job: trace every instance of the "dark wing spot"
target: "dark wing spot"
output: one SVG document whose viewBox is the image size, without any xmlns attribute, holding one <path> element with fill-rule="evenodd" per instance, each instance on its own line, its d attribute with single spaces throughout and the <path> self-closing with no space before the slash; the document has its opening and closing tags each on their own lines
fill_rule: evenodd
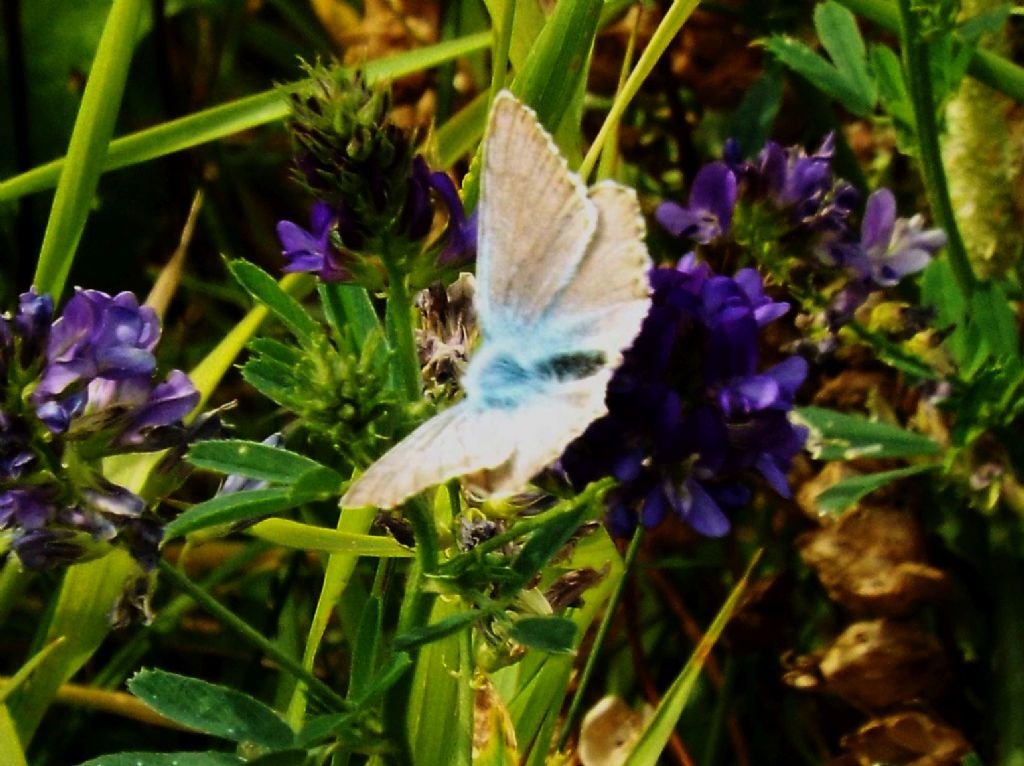
<svg viewBox="0 0 1024 766">
<path fill-rule="evenodd" d="M 560 381 L 578 380 L 588 377 L 601 369 L 606 363 L 606 356 L 601 351 L 585 351 L 557 354 L 538 364 L 537 371 L 542 376 Z"/>
</svg>

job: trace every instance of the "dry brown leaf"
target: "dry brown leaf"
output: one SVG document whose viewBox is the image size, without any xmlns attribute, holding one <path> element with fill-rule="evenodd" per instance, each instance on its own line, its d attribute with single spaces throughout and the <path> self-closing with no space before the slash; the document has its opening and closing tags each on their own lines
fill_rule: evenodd
<svg viewBox="0 0 1024 766">
<path fill-rule="evenodd" d="M 913 514 L 900 509 L 860 506 L 847 510 L 836 523 L 801 536 L 797 542 L 803 559 L 816 573 L 833 600 L 857 613 L 871 613 L 898 616 L 906 615 L 923 602 L 934 600 L 945 592 L 948 580 L 942 571 L 926 563 L 923 533 Z M 813 479 L 797 494 L 802 504 L 806 500 L 804 493 L 819 492 L 821 487 L 807 488 Z M 832 469 L 833 474 L 842 474 L 844 469 Z"/>
<path fill-rule="evenodd" d="M 855 732 L 843 738 L 842 743 L 850 755 L 859 766 L 871 766 L 877 763 L 887 763 L 911 766 L 956 766 L 972 749 L 960 731 L 941 722 L 929 713 L 914 711 L 904 711 L 870 721 Z"/>
<path fill-rule="evenodd" d="M 944 652 L 938 641 L 913 623 L 881 619 L 851 624 L 828 648 L 818 652 L 789 660 L 789 670 L 783 678 L 787 683 L 798 688 L 831 692 L 859 708 L 882 709 L 936 696 L 946 683 L 947 667 Z"/>
</svg>

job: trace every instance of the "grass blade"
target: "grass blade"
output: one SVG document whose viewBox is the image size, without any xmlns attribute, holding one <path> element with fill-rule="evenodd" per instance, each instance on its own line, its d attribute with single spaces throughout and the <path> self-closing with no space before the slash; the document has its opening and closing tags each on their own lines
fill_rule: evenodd
<svg viewBox="0 0 1024 766">
<path fill-rule="evenodd" d="M 71 267 L 76 249 L 90 211 L 93 197 L 114 128 L 128 74 L 135 37 L 144 4 L 142 0 L 115 0 L 107 19 L 90 73 L 70 140 L 67 158 L 60 172 L 57 188 L 40 253 L 34 284 L 39 291 L 59 298 Z"/>
</svg>

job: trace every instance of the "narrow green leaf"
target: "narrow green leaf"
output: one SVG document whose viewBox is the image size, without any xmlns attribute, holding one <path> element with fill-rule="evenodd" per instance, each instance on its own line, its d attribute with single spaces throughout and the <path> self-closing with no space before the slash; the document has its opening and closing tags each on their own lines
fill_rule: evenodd
<svg viewBox="0 0 1024 766">
<path fill-rule="evenodd" d="M 208 440 L 194 444 L 188 454 L 187 459 L 192 465 L 225 474 L 234 474 L 275 483 L 292 484 L 308 471 L 323 467 L 315 461 L 298 453 L 257 442 L 242 440 Z"/>
<path fill-rule="evenodd" d="M 1009 302 L 1004 291 L 997 282 L 990 280 L 978 284 L 972 296 L 971 322 L 977 326 L 980 336 L 988 351 L 994 356 L 1002 360 L 1020 360 L 1020 339 L 1018 330 L 1016 313 Z"/>
<path fill-rule="evenodd" d="M 291 407 L 295 405 L 295 395 L 297 384 L 294 374 L 294 368 L 274 359 L 260 357 L 247 360 L 242 367 L 242 376 L 244 380 L 262 394 L 276 403 L 285 407 Z"/>
<path fill-rule="evenodd" d="M 309 758 L 309 754 L 303 749 L 291 749 L 266 754 L 250 760 L 246 761 L 247 766 L 306 766 L 310 763 Z"/>
<path fill-rule="evenodd" d="M 325 500 L 340 497 L 345 480 L 339 473 L 327 467 L 316 464 L 313 467 L 303 473 L 292 486 L 292 496 L 298 503 L 319 500 Z"/>
<path fill-rule="evenodd" d="M 378 661 L 382 629 L 380 597 L 372 596 L 365 603 L 353 646 L 348 694 L 350 700 L 357 699 L 365 693 L 375 672 Z"/>
<path fill-rule="evenodd" d="M 815 458 L 823 460 L 850 460 L 860 458 L 882 458 L 933 455 L 940 451 L 940 446 L 928 437 L 904 430 L 898 427 L 856 416 L 816 407 L 804 407 L 795 409 L 795 416 L 812 430 L 808 442 L 808 448 Z"/>
<path fill-rule="evenodd" d="M 304 524 L 290 520 L 273 518 L 262 521 L 246 531 L 251 535 L 275 544 L 293 548 L 317 551 L 324 553 L 391 558 L 409 558 L 415 556 L 414 552 L 390 537 L 358 534 Z"/>
<path fill-rule="evenodd" d="M 482 92 L 435 131 L 432 137 L 433 153 L 440 168 L 449 168 L 459 159 L 474 150 L 484 133 L 489 104 L 488 93 Z"/>
<path fill-rule="evenodd" d="M 360 557 L 356 554 L 330 554 L 326 565 L 321 589 L 306 641 L 302 663 L 307 670 L 312 671 L 320 644 L 336 605 L 347 587 Z M 364 508 L 360 509 L 347 509 L 339 513 L 336 530 L 343 533 L 365 535 L 369 530 L 376 516 L 375 509 Z M 288 709 L 288 719 L 297 729 L 305 718 L 307 691 L 303 685 L 297 685 Z"/>
<path fill-rule="evenodd" d="M 874 106 L 877 98 L 875 86 L 868 71 L 865 45 L 858 28 L 855 16 L 847 9 L 833 0 L 829 0 L 816 6 L 814 13 L 814 23 L 820 39 L 838 71 L 857 94 L 860 101 L 869 112 Z"/>
<path fill-rule="evenodd" d="M 39 651 L 19 668 L 14 675 L 0 686 L 0 705 L 4 704 L 9 696 L 27 682 L 36 669 L 46 662 L 65 641 L 65 637 L 61 636 L 52 641 Z"/>
<path fill-rule="evenodd" d="M 638 741 L 622 766 L 656 766 L 684 710 L 702 669 L 716 642 L 729 621 L 747 586 L 750 575 L 760 556 L 759 552 L 752 560 L 740 582 L 735 586 L 680 673 L 662 698 L 652 718 L 646 723 Z"/>
<path fill-rule="evenodd" d="M 885 110 L 893 120 L 899 130 L 908 137 L 912 137 L 914 132 L 913 108 L 900 61 L 896 53 L 886 45 L 873 45 L 870 50 L 870 60 L 878 90 L 879 97 Z"/>
<path fill-rule="evenodd" d="M 104 171 L 121 168 L 194 147 L 262 125 L 283 120 L 290 112 L 287 94 L 304 83 L 300 82 L 286 88 L 277 88 L 215 107 L 117 139 L 110 143 L 103 167 Z M 488 48 L 491 42 L 490 30 L 365 63 L 363 70 L 369 83 L 389 80 L 433 67 L 456 58 Z M 66 160 L 57 159 L 0 183 L 0 202 L 54 187 Z"/>
<path fill-rule="evenodd" d="M 289 368 L 293 368 L 301 358 L 301 352 L 293 344 L 289 345 L 272 338 L 263 337 L 252 340 L 247 346 L 254 355 L 263 356 Z"/>
<path fill-rule="evenodd" d="M 587 76 L 589 56 L 603 6 L 603 0 L 576 0 L 576 2 L 559 3 L 543 27 L 522 69 L 514 78 L 511 91 L 534 108 L 541 122 L 553 133 L 557 132 L 565 111 L 565 105 L 571 101 L 579 84 Z"/>
<path fill-rule="evenodd" d="M 581 503 L 571 511 L 554 517 L 542 526 L 533 532 L 512 565 L 512 569 L 518 576 L 518 581 L 513 580 L 509 587 L 520 587 L 532 578 L 562 547 L 579 527 L 583 520 L 591 510 L 590 503 Z"/>
<path fill-rule="evenodd" d="M 374 702 L 397 683 L 413 663 L 408 653 L 401 651 L 393 653 L 381 669 L 371 681 L 361 696 L 356 701 L 358 708 L 364 708 Z"/>
<path fill-rule="evenodd" d="M 79 765 L 82 766 L 236 766 L 245 762 L 240 757 L 232 753 L 202 752 L 156 753 L 144 752 L 128 752 L 97 757 Z"/>
<path fill-rule="evenodd" d="M 816 502 L 821 511 L 836 513 L 840 512 L 858 502 L 861 498 L 895 480 L 940 468 L 939 464 L 931 463 L 852 477 L 838 482 L 816 496 Z"/>
<path fill-rule="evenodd" d="M 142 572 L 126 551 L 118 549 L 97 560 L 71 566 L 66 571 L 46 633 L 46 641 L 51 642 L 62 636 L 64 640 L 35 671 L 24 685 L 13 693 L 8 700 L 8 708 L 22 743 L 27 747 L 58 689 L 82 667 L 100 646 L 110 629 L 109 615 L 112 605 L 122 596 L 125 583 Z"/>
<path fill-rule="evenodd" d="M 68 157 L 60 175 L 37 264 L 34 285 L 41 293 L 50 293 L 56 300 L 61 296 L 81 236 L 91 209 L 93 199 L 118 113 L 131 61 L 136 33 L 145 3 L 141 0 L 115 0 L 108 15 L 87 82 L 68 148 Z"/>
<path fill-rule="evenodd" d="M 0 704 L 0 762 L 8 766 L 27 766 L 27 762 L 13 721 L 5 705 Z"/>
<path fill-rule="evenodd" d="M 854 86 L 849 83 L 844 75 L 831 64 L 801 42 L 789 36 L 774 35 L 763 42 L 765 48 L 780 61 L 825 94 L 838 101 L 851 112 L 862 117 L 870 111 L 872 104 L 866 102 Z"/>
<path fill-rule="evenodd" d="M 728 135 L 732 136 L 739 144 L 744 157 L 751 156 L 763 146 L 770 135 L 772 126 L 781 106 L 783 90 L 783 81 L 778 66 L 771 66 L 764 73 L 746 93 L 730 119 Z"/>
<path fill-rule="evenodd" d="M 242 287 L 256 300 L 264 305 L 281 320 L 303 345 L 310 345 L 314 337 L 321 332 L 318 324 L 299 303 L 278 284 L 276 280 L 256 265 L 241 259 L 229 261 L 229 270 Z"/>
<path fill-rule="evenodd" d="M 485 616 L 484 612 L 477 610 L 469 610 L 456 613 L 430 624 L 396 636 L 393 642 L 394 648 L 400 650 L 410 650 L 442 639 L 467 627 L 477 620 Z"/>
<path fill-rule="evenodd" d="M 165 527 L 164 539 L 167 540 L 213 526 L 247 521 L 293 508 L 297 504 L 292 495 L 291 487 L 270 487 L 268 488 L 242 491 L 214 497 L 191 507 Z"/>
<path fill-rule="evenodd" d="M 573 652 L 576 635 L 576 626 L 573 621 L 563 617 L 556 616 L 524 617 L 514 621 L 509 634 L 512 639 L 527 646 L 545 652 L 557 654 L 569 654 Z"/>
<path fill-rule="evenodd" d="M 128 681 L 129 690 L 151 708 L 165 717 L 190 728 L 239 743 L 250 742 L 274 749 L 282 749 L 292 746 L 294 739 L 292 731 L 273 709 L 252 697 L 232 688 L 216 685 L 197 679 L 161 670 L 141 670 Z"/>
</svg>

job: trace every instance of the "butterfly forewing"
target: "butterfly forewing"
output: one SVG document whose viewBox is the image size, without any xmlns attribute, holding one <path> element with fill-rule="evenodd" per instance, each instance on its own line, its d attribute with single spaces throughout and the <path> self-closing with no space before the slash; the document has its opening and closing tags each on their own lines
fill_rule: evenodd
<svg viewBox="0 0 1024 766">
<path fill-rule="evenodd" d="M 580 179 L 569 171 L 549 134 L 541 127 L 534 113 L 505 91 L 496 97 L 490 118 L 484 150 L 480 198 L 477 272 L 479 313 L 485 336 L 520 331 L 539 321 L 547 307 L 573 277 L 597 226 L 597 211 Z"/>
</svg>

